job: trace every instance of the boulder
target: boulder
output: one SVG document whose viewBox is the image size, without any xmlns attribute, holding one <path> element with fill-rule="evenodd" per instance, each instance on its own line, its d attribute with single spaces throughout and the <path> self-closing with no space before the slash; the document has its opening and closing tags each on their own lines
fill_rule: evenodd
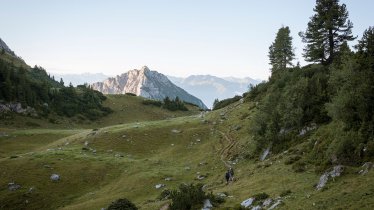
<svg viewBox="0 0 374 210">
<path fill-rule="evenodd" d="M 213 208 L 213 206 L 210 201 L 209 199 L 205 199 L 204 202 L 204 204 L 202 210 L 211 210 L 209 209 Z"/>
<path fill-rule="evenodd" d="M 329 177 L 333 178 L 338 177 L 341 175 L 344 169 L 345 168 L 341 165 L 337 165 L 336 167 L 335 165 L 331 171 L 327 171 L 321 176 L 319 181 L 316 187 L 317 190 L 322 190 L 320 189 L 324 188 L 327 183 L 329 179 Z"/>
<path fill-rule="evenodd" d="M 371 162 L 367 162 L 363 164 L 361 168 L 362 168 L 359 172 L 359 174 L 364 175 L 368 173 L 374 166 L 374 164 Z"/>
<path fill-rule="evenodd" d="M 60 175 L 56 174 L 52 174 L 50 177 L 51 181 L 59 181 L 60 179 Z"/>
<path fill-rule="evenodd" d="M 12 183 L 8 183 L 8 189 L 11 191 L 15 191 L 21 188 L 21 185 L 14 183 L 16 182 L 10 182 Z"/>
<path fill-rule="evenodd" d="M 241 201 L 241 206 L 245 207 L 246 208 L 251 206 L 255 199 L 256 198 L 251 198 L 247 199 L 242 202 Z"/>
<path fill-rule="evenodd" d="M 252 209 L 250 210 L 261 210 L 263 208 L 259 205 L 252 207 Z"/>
<path fill-rule="evenodd" d="M 203 175 L 199 175 L 195 178 L 198 180 L 202 180 L 206 178 L 207 177 Z"/>
<path fill-rule="evenodd" d="M 261 161 L 264 161 L 270 152 L 270 147 L 268 147 L 263 153 L 260 158 Z"/>
<path fill-rule="evenodd" d="M 157 189 L 159 189 L 166 186 L 165 184 L 156 184 L 155 187 Z"/>
<path fill-rule="evenodd" d="M 273 199 L 269 198 L 268 198 L 263 202 L 263 206 L 265 207 L 270 206 L 273 201 Z"/>
<path fill-rule="evenodd" d="M 267 209 L 270 210 L 277 208 L 281 203 L 282 205 L 282 200 L 278 200 L 269 208 Z"/>
<path fill-rule="evenodd" d="M 176 129 L 172 129 L 171 132 L 176 134 L 181 133 L 181 131 Z"/>
</svg>

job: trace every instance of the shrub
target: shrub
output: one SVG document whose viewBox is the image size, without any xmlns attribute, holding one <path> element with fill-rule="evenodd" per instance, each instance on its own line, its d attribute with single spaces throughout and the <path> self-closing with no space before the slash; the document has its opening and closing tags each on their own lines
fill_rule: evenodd
<svg viewBox="0 0 374 210">
<path fill-rule="evenodd" d="M 280 193 L 280 196 L 283 197 L 284 197 L 292 193 L 292 191 L 288 189 L 289 190 L 286 190 Z"/>
<path fill-rule="evenodd" d="M 294 172 L 300 173 L 305 171 L 306 170 L 306 166 L 305 162 L 299 161 L 297 162 L 292 165 L 292 170 L 293 168 Z"/>
<path fill-rule="evenodd" d="M 172 200 L 170 207 L 171 210 L 179 210 L 183 209 L 184 210 L 197 209 L 201 208 L 205 199 L 210 199 L 213 205 L 224 202 L 224 201 L 221 197 L 215 196 L 211 193 L 207 195 L 202 189 L 203 185 L 201 184 L 196 184 L 198 185 L 191 184 L 187 185 L 185 184 L 181 184 L 177 190 L 172 190 L 170 193 L 170 197 Z"/>
<path fill-rule="evenodd" d="M 242 97 L 240 96 L 235 96 L 232 98 L 225 99 L 221 101 L 218 101 L 215 103 L 214 104 L 213 110 L 215 110 L 223 108 L 235 102 L 239 101 Z"/>
<path fill-rule="evenodd" d="M 288 165 L 292 164 L 297 161 L 301 159 L 301 157 L 297 155 L 295 156 L 290 156 L 285 162 L 286 165 Z"/>
<path fill-rule="evenodd" d="M 137 96 L 137 95 L 133 93 L 128 92 L 126 93 L 125 94 L 125 95 L 132 96 Z"/>
<path fill-rule="evenodd" d="M 162 105 L 162 102 L 157 100 L 146 99 L 142 101 L 142 104 L 145 105 L 153 105 L 159 107 L 163 106 Z"/>
<path fill-rule="evenodd" d="M 107 209 L 108 210 L 138 210 L 138 209 L 132 202 L 125 198 L 121 199 L 119 199 L 111 203 Z"/>
</svg>

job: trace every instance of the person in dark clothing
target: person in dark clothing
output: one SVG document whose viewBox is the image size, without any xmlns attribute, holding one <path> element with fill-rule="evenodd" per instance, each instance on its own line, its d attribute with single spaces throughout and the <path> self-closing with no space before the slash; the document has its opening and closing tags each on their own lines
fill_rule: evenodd
<svg viewBox="0 0 374 210">
<path fill-rule="evenodd" d="M 229 174 L 229 181 L 234 181 L 234 173 L 233 168 L 230 167 L 229 172 L 228 170 Z"/>
<path fill-rule="evenodd" d="M 227 185 L 230 179 L 230 174 L 228 170 L 225 175 L 226 181 L 226 183 Z"/>
</svg>

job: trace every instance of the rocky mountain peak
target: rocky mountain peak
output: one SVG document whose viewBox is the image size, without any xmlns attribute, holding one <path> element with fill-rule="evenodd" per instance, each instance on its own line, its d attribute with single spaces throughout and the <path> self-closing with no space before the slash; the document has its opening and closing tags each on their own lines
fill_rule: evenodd
<svg viewBox="0 0 374 210">
<path fill-rule="evenodd" d="M 0 50 L 4 49 L 5 51 L 6 52 L 10 54 L 15 56 L 15 54 L 7 45 L 0 37 Z"/>
<path fill-rule="evenodd" d="M 172 83 L 166 76 L 156 71 L 151 70 L 146 66 L 144 66 L 140 69 L 134 69 L 122 74 L 115 77 L 109 78 L 102 82 L 93 83 L 92 85 L 93 89 L 97 90 L 105 94 L 120 94 L 131 93 L 147 98 L 153 99 L 162 100 L 167 97 L 172 98 L 179 97 L 181 100 L 198 105 L 201 108 L 205 109 L 207 108 L 201 100 L 190 94 L 181 88 Z"/>
</svg>

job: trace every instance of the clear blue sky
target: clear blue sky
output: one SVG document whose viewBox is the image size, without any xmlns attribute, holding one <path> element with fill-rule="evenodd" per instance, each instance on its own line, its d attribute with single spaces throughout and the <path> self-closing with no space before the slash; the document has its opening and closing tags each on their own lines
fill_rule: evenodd
<svg viewBox="0 0 374 210">
<path fill-rule="evenodd" d="M 146 65 L 165 74 L 177 76 L 187 76 L 193 74 L 209 74 L 221 76 L 251 77 L 265 79 L 269 76 L 268 47 L 273 42 L 277 30 L 283 25 L 290 27 L 298 60 L 305 65 L 301 54 L 303 46 L 297 33 L 305 30 L 309 17 L 313 15 L 314 0 L 199 0 L 130 0 L 100 0 L 0 0 L 0 37 L 19 55 L 30 65 L 40 65 L 49 71 L 61 73 L 98 72 L 113 75 Z M 347 7 L 354 26 L 353 33 L 361 37 L 364 30 L 374 24 L 374 0 L 341 0 Z"/>
</svg>

